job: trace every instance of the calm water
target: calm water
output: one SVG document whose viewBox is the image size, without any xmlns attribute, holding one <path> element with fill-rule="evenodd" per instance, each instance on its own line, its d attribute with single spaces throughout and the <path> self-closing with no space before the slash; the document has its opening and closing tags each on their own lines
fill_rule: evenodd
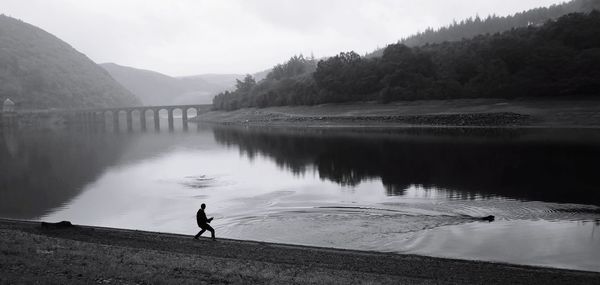
<svg viewBox="0 0 600 285">
<path fill-rule="evenodd" d="M 196 234 L 195 213 L 201 203 L 207 203 L 207 215 L 216 217 L 213 223 L 219 237 L 460 258 L 600 271 L 600 131 L 594 130 L 423 130 L 414 129 L 390 131 L 334 129 L 259 129 L 192 126 L 188 132 L 108 133 L 85 131 L 48 131 L 0 133 L 0 217 L 52 221 L 67 220 L 80 224 L 191 234 Z M 496 221 L 489 223 L 476 219 L 488 215 L 496 215 Z"/>
</svg>

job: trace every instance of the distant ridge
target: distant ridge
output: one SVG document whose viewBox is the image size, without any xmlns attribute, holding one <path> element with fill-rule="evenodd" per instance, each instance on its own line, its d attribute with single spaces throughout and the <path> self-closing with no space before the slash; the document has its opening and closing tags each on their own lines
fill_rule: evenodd
<svg viewBox="0 0 600 285">
<path fill-rule="evenodd" d="M 112 77 L 141 100 L 144 105 L 166 105 L 172 103 L 178 95 L 184 92 L 177 79 L 157 72 L 129 67 L 119 65 L 112 63 L 103 63 L 99 65 L 106 70 Z"/>
<path fill-rule="evenodd" d="M 211 104 L 214 96 L 221 92 L 235 88 L 236 80 L 241 80 L 246 76 L 243 74 L 204 74 L 178 77 L 174 77 L 153 71 L 120 65 L 113 63 L 102 63 L 101 66 L 117 81 L 131 92 L 141 99 L 145 105 L 193 104 Z M 270 70 L 255 73 L 254 76 L 258 80 L 263 79 Z"/>
<path fill-rule="evenodd" d="M 119 65 L 114 63 L 103 63 L 99 65 L 104 68 L 113 78 L 135 95 L 140 98 L 144 105 L 198 104 L 211 104 L 214 94 L 234 87 L 236 78 L 242 78 L 243 75 L 231 74 L 233 75 L 221 75 L 217 74 L 180 77 L 174 77 L 153 71 Z"/>
<path fill-rule="evenodd" d="M 441 43 L 447 41 L 458 41 L 475 37 L 477 35 L 497 33 L 520 27 L 525 27 L 531 25 L 538 26 L 543 24 L 549 20 L 554 20 L 566 14 L 573 13 L 589 12 L 595 9 L 600 11 L 600 0 L 574 0 L 572 1 L 547 7 L 535 8 L 508 16 L 502 17 L 491 15 L 485 18 L 473 17 L 460 21 L 438 29 L 434 29 L 430 28 L 424 31 L 400 40 L 397 42 L 412 47 L 421 46 L 427 44 Z M 383 54 L 384 48 L 380 48 L 366 55 L 367 57 L 380 56 Z"/>
<path fill-rule="evenodd" d="M 83 54 L 79 52 L 62 40 L 43 30 L 19 20 L 0 14 L 0 101 L 10 97 L 20 109 L 110 107 L 134 105 L 140 104 L 139 99 L 113 79 L 108 73 Z"/>
</svg>

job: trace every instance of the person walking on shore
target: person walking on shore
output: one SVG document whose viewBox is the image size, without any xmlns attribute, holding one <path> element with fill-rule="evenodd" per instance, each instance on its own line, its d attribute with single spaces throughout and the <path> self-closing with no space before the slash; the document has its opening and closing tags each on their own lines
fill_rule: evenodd
<svg viewBox="0 0 600 285">
<path fill-rule="evenodd" d="M 214 229 L 208 224 L 213 220 L 213 216 L 209 219 L 208 220 L 204 210 L 207 206 L 203 203 L 197 213 L 196 217 L 198 226 L 202 229 L 201 230 L 194 238 L 194 239 L 198 239 L 207 229 L 210 233 L 211 231 L 212 240 L 216 240 L 215 236 L 215 232 Z"/>
</svg>

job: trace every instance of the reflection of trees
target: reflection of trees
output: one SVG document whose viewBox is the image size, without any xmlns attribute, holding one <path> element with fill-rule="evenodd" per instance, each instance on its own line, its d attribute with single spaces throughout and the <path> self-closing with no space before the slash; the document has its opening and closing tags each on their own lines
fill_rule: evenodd
<svg viewBox="0 0 600 285">
<path fill-rule="evenodd" d="M 426 187 L 438 187 L 456 191 L 455 195 L 468 197 L 474 194 L 489 195 L 499 195 L 512 198 L 562 202 L 579 202 L 589 204 L 600 204 L 600 180 L 596 179 L 595 166 L 600 157 L 600 147 L 596 144 L 587 144 L 574 141 L 546 141 L 545 137 L 537 140 L 531 134 L 525 136 L 521 131 L 500 135 L 495 135 L 496 139 L 481 137 L 461 137 L 420 134 L 401 135 L 387 134 L 358 134 L 322 131 L 318 130 L 276 131 L 229 129 L 214 129 L 215 139 L 220 143 L 232 146 L 237 145 L 242 153 L 253 156 L 259 153 L 272 158 L 279 166 L 300 174 L 310 167 L 317 169 L 321 178 L 327 179 L 343 185 L 355 185 L 366 179 L 380 177 L 389 195 L 400 195 L 410 185 L 420 185 Z"/>
<path fill-rule="evenodd" d="M 6 217 L 28 219 L 34 219 L 64 204 L 81 192 L 86 184 L 95 180 L 103 171 L 106 167 L 116 162 L 127 143 L 127 136 L 108 136 L 104 134 L 95 134 L 80 132 L 71 133 L 43 131 L 44 132 L 12 133 L 3 133 L 0 137 L 0 217 Z M 18 147 L 14 148 L 15 142 Z"/>
</svg>

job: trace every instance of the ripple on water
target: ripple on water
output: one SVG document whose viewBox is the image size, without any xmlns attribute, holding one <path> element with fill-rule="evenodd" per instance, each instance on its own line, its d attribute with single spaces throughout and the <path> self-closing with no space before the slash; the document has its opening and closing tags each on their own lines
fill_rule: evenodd
<svg viewBox="0 0 600 285">
<path fill-rule="evenodd" d="M 188 188 L 198 189 L 211 187 L 214 185 L 215 179 L 214 177 L 209 177 L 205 175 L 199 175 L 195 176 L 189 176 L 185 177 L 185 181 L 181 182 L 181 184 Z"/>
<path fill-rule="evenodd" d="M 252 197 L 254 203 L 258 200 L 271 202 L 259 211 L 245 212 L 223 218 L 222 228 L 228 237 L 321 246 L 384 251 L 403 252 L 414 249 L 415 242 L 423 247 L 422 236 L 428 231 L 440 228 L 455 229 L 459 231 L 462 227 L 456 226 L 478 223 L 486 229 L 515 221 L 544 221 L 548 222 L 593 221 L 600 221 L 600 207 L 572 204 L 562 204 L 538 202 L 526 202 L 508 199 L 423 201 L 407 201 L 389 202 L 367 205 L 332 204 L 328 205 L 313 205 L 313 207 L 286 207 L 272 201 L 293 193 L 284 191 Z M 489 225 L 478 218 L 493 214 L 498 222 Z"/>
<path fill-rule="evenodd" d="M 317 207 L 314 208 L 291 209 L 265 212 L 254 216 L 245 215 L 236 217 L 228 217 L 224 222 L 227 235 L 234 238 L 246 238 L 270 241 L 322 246 L 331 246 L 344 248 L 381 249 L 380 241 L 387 242 L 399 238 L 408 233 L 421 231 L 447 225 L 455 225 L 470 222 L 474 220 L 445 215 L 417 215 L 396 210 L 361 207 Z"/>
<path fill-rule="evenodd" d="M 600 207 L 591 205 L 567 204 L 562 204 L 531 201 L 521 201 L 509 199 L 498 199 L 478 200 L 449 200 L 436 203 L 382 203 L 388 207 L 404 207 L 406 211 L 436 213 L 443 215 L 473 217 L 475 218 L 490 215 L 495 215 L 496 219 L 507 220 L 535 220 L 558 221 L 598 221 L 600 218 Z"/>
</svg>

